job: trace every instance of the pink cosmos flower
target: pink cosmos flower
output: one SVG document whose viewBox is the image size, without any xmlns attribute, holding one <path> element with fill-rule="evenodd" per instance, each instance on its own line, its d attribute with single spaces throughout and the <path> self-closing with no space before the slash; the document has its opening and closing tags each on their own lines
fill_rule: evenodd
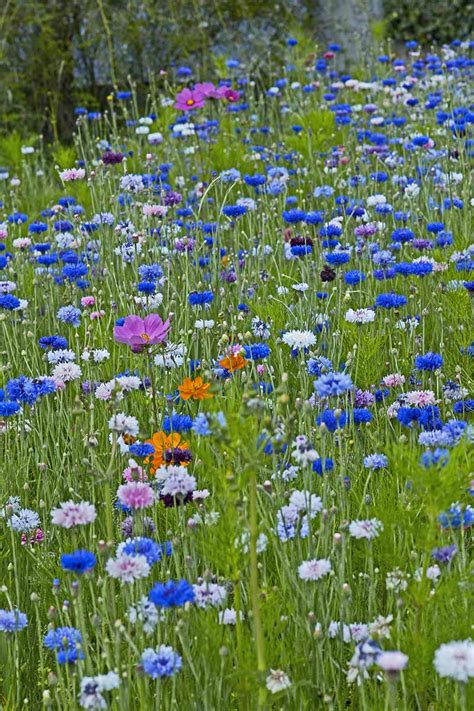
<svg viewBox="0 0 474 711">
<path fill-rule="evenodd" d="M 97 517 L 95 506 L 86 501 L 80 502 L 68 501 L 60 504 L 60 507 L 52 510 L 51 513 L 52 523 L 68 529 L 78 525 L 85 525 L 93 522 Z"/>
<path fill-rule="evenodd" d="M 117 493 L 120 503 L 132 509 L 140 509 L 148 507 L 152 505 L 155 498 L 153 489 L 148 484 L 138 481 L 132 481 L 119 487 Z"/>
<path fill-rule="evenodd" d="M 117 342 L 129 345 L 134 353 L 139 353 L 143 351 L 145 347 L 161 343 L 166 341 L 170 325 L 169 319 L 164 323 L 157 314 L 150 314 L 143 319 L 141 317 L 133 315 L 126 317 L 122 326 L 115 326 L 114 331 L 114 337 Z"/>
<path fill-rule="evenodd" d="M 219 95 L 218 91 L 215 86 L 212 82 L 205 82 L 201 83 L 196 83 L 195 88 L 194 86 L 194 91 L 200 93 L 204 99 L 218 99 Z"/>
<path fill-rule="evenodd" d="M 226 100 L 230 103 L 235 103 L 240 97 L 240 93 L 228 87 L 224 86 L 217 89 L 217 93 L 219 97 Z"/>
<path fill-rule="evenodd" d="M 204 96 L 200 92 L 195 90 L 190 90 L 189 88 L 185 88 L 177 94 L 176 98 L 176 102 L 174 108 L 184 111 L 189 111 L 193 109 L 200 108 L 204 107 Z"/>
</svg>

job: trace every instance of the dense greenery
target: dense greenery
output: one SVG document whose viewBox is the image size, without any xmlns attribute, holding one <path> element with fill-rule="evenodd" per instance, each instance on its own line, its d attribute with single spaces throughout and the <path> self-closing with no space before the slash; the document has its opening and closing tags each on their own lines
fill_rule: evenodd
<svg viewBox="0 0 474 711">
<path fill-rule="evenodd" d="M 256 66 L 264 73 L 271 71 L 281 47 L 290 33 L 306 39 L 309 55 L 314 49 L 314 43 L 333 40 L 342 43 L 350 60 L 364 61 L 372 37 L 391 39 L 399 43 L 415 38 L 425 43 L 446 41 L 454 36 L 463 39 L 472 31 L 474 14 L 472 4 L 463 0 L 431 0 L 425 3 L 385 0 L 385 19 L 382 0 L 329 0 L 323 3 L 295 0 L 278 4 L 270 0 L 159 0 L 7 0 L 0 13 L 0 123 L 2 132 L 33 130 L 42 133 L 48 141 L 58 138 L 70 141 L 74 127 L 73 107 L 85 104 L 89 109 L 104 108 L 109 92 L 134 81 L 143 102 L 151 82 L 160 81 L 159 71 L 173 63 L 191 63 L 203 77 L 210 77 L 230 53 L 246 62 L 249 74 L 253 74 Z"/>
</svg>

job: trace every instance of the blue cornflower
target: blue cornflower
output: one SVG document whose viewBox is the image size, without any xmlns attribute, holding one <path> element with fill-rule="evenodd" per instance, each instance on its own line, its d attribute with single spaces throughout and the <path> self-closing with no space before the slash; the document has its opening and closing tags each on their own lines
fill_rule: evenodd
<svg viewBox="0 0 474 711">
<path fill-rule="evenodd" d="M 155 282 L 151 281 L 152 282 L 146 281 L 143 281 L 139 282 L 137 287 L 139 292 L 141 293 L 148 294 L 152 294 L 155 292 L 155 288 L 156 288 Z"/>
<path fill-rule="evenodd" d="M 192 430 L 196 435 L 201 436 L 207 436 L 211 434 L 211 431 L 207 417 L 205 413 L 200 413 L 194 418 L 192 426 Z"/>
<path fill-rule="evenodd" d="M 243 205 L 230 205 L 223 207 L 222 212 L 228 217 L 236 217 L 244 215 L 247 211 L 247 207 Z"/>
<path fill-rule="evenodd" d="M 442 528 L 446 529 L 449 528 L 459 528 L 462 526 L 465 528 L 470 527 L 474 522 L 474 508 L 468 505 L 463 509 L 462 505 L 458 503 L 452 505 L 446 512 L 442 512 L 438 517 L 438 520 Z"/>
<path fill-rule="evenodd" d="M 314 383 L 315 390 L 320 397 L 326 397 L 343 395 L 354 387 L 350 376 L 344 373 L 332 373 L 321 375 Z"/>
<path fill-rule="evenodd" d="M 454 404 L 453 409 L 454 413 L 458 414 L 462 414 L 468 412 L 474 412 L 474 399 L 470 399 L 460 400 Z"/>
<path fill-rule="evenodd" d="M 244 345 L 245 358 L 249 360 L 257 360 L 266 358 L 270 353 L 271 351 L 268 345 L 264 343 L 253 343 L 255 344 Z"/>
<path fill-rule="evenodd" d="M 162 547 L 166 544 L 160 544 L 147 537 L 137 537 L 139 538 L 130 539 L 120 546 L 120 552 L 133 556 L 144 556 L 150 566 L 162 560 L 164 551 Z"/>
<path fill-rule="evenodd" d="M 28 404 L 30 406 L 34 404 L 38 397 L 37 387 L 32 379 L 22 375 L 18 378 L 8 381 L 6 385 L 6 391 L 10 400 Z"/>
<path fill-rule="evenodd" d="M 317 357 L 309 359 L 307 365 L 307 371 L 309 375 L 315 376 L 319 376 L 325 371 L 332 371 L 333 367 L 332 362 L 328 359 L 322 356 Z"/>
<path fill-rule="evenodd" d="M 39 527 L 40 523 L 39 515 L 33 510 L 26 508 L 21 508 L 14 513 L 8 520 L 7 525 L 14 531 L 20 533 L 27 533 Z"/>
<path fill-rule="evenodd" d="M 156 282 L 163 274 L 163 270 L 159 265 L 154 263 L 150 265 L 143 265 L 139 266 L 138 271 L 139 275 L 144 281 L 151 282 Z"/>
<path fill-rule="evenodd" d="M 451 545 L 439 547 L 433 549 L 431 555 L 436 561 L 443 563 L 449 563 L 457 552 L 457 548 L 456 544 L 451 544 Z"/>
<path fill-rule="evenodd" d="M 219 178 L 222 182 L 234 182 L 240 179 L 241 173 L 236 169 L 230 168 L 232 169 L 225 170 L 220 173 Z"/>
<path fill-rule="evenodd" d="M 141 656 L 141 663 L 144 673 L 154 679 L 173 676 L 176 672 L 180 670 L 182 666 L 182 659 L 180 655 L 174 651 L 172 647 L 164 645 L 159 645 L 156 649 L 150 648 L 145 649 Z"/>
<path fill-rule="evenodd" d="M 66 264 L 63 268 L 61 274 L 62 277 L 67 279 L 70 281 L 76 281 L 88 273 L 88 266 L 82 263 L 77 264 Z"/>
<path fill-rule="evenodd" d="M 0 631 L 8 633 L 13 633 L 21 630 L 26 627 L 28 623 L 26 614 L 21 612 L 18 610 L 8 610 L 0 609 Z"/>
<path fill-rule="evenodd" d="M 443 359 L 441 355 L 431 352 L 429 352 L 423 355 L 415 357 L 415 367 L 419 370 L 433 371 L 439 369 L 443 364 Z"/>
<path fill-rule="evenodd" d="M 367 455 L 364 459 L 364 467 L 368 469 L 376 470 L 386 468 L 388 464 L 388 459 L 385 455 L 381 454 L 373 454 Z"/>
<path fill-rule="evenodd" d="M 11 294 L 0 294 L 0 308 L 8 310 L 14 310 L 20 307 L 21 303 L 20 300 Z"/>
<path fill-rule="evenodd" d="M 162 426 L 163 431 L 167 433 L 171 432 L 171 431 L 179 433 L 188 431 L 191 429 L 193 422 L 192 418 L 188 415 L 183 414 L 174 414 L 170 417 L 168 416 L 164 418 Z"/>
<path fill-rule="evenodd" d="M 325 259 L 328 264 L 335 266 L 347 263 L 350 259 L 350 255 L 348 252 L 340 251 L 336 251 L 334 252 L 325 254 Z"/>
<path fill-rule="evenodd" d="M 155 449 L 152 444 L 148 443 L 135 443 L 130 446 L 129 450 L 132 455 L 141 458 L 145 458 L 152 455 L 154 453 Z"/>
<path fill-rule="evenodd" d="M 445 227 L 443 222 L 434 222 L 432 223 L 428 223 L 427 226 L 427 231 L 435 233 L 438 233 L 444 230 Z"/>
<path fill-rule="evenodd" d="M 314 461 L 312 465 L 312 470 L 319 475 L 322 475 L 324 471 L 329 471 L 333 470 L 334 466 L 334 462 L 331 458 L 327 458 L 323 459 L 319 458 Z"/>
<path fill-rule="evenodd" d="M 57 313 L 57 318 L 61 321 L 73 325 L 74 327 L 78 327 L 80 323 L 81 312 L 79 308 L 77 308 L 72 305 L 68 305 L 60 308 Z"/>
<path fill-rule="evenodd" d="M 189 304 L 193 306 L 198 304 L 198 306 L 203 305 L 209 304 L 214 300 L 214 295 L 212 291 L 205 291 L 203 292 L 193 292 L 189 294 L 188 298 Z"/>
<path fill-rule="evenodd" d="M 92 552 L 81 549 L 68 554 L 61 554 L 61 565 L 64 570 L 68 570 L 80 575 L 93 569 L 96 564 L 96 557 Z"/>
<path fill-rule="evenodd" d="M 49 336 L 41 337 L 38 342 L 41 348 L 45 349 L 50 348 L 53 350 L 67 349 L 68 344 L 67 339 L 61 336 L 55 335 Z"/>
<path fill-rule="evenodd" d="M 446 466 L 449 460 L 449 450 L 437 448 L 433 451 L 429 450 L 423 453 L 420 459 L 420 464 L 426 468 L 438 465 L 442 467 Z"/>
<path fill-rule="evenodd" d="M 48 631 L 43 640 L 44 647 L 57 652 L 57 659 L 60 664 L 73 663 L 80 659 L 84 659 L 84 655 L 80 647 L 82 640 L 82 636 L 80 631 L 73 627 L 59 627 Z"/>
<path fill-rule="evenodd" d="M 357 284 L 365 280 L 365 274 L 357 270 L 351 270 L 344 275 L 344 281 L 348 284 L 352 285 L 353 284 Z"/>
<path fill-rule="evenodd" d="M 282 216 L 286 223 L 292 224 L 296 224 L 300 222 L 305 220 L 306 216 L 305 211 L 295 208 L 291 208 L 293 209 L 283 211 Z"/>
<path fill-rule="evenodd" d="M 178 581 L 171 580 L 166 583 L 162 583 L 156 582 L 149 594 L 149 599 L 156 605 L 165 608 L 184 605 L 187 602 L 194 602 L 195 594 L 192 586 L 186 580 L 182 579 Z"/>
<path fill-rule="evenodd" d="M 393 293 L 387 293 L 385 294 L 379 294 L 376 298 L 375 303 L 375 307 L 390 308 L 399 308 L 407 303 L 407 297 Z"/>
<path fill-rule="evenodd" d="M 7 417 L 12 416 L 18 413 L 20 409 L 20 405 L 16 402 L 11 402 L 2 400 L 0 403 L 0 417 Z"/>
</svg>

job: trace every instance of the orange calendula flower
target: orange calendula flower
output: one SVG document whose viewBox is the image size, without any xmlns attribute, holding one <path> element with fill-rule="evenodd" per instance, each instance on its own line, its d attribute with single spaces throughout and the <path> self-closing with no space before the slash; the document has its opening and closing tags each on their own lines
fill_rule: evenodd
<svg viewBox="0 0 474 711">
<path fill-rule="evenodd" d="M 231 373 L 243 368 L 248 362 L 246 358 L 240 353 L 234 354 L 232 353 L 219 361 L 219 365 L 224 368 Z"/>
<path fill-rule="evenodd" d="M 145 441 L 154 447 L 154 453 L 144 461 L 147 464 L 151 464 L 151 472 L 153 473 L 161 466 L 166 463 L 164 459 L 164 453 L 168 450 L 172 451 L 176 449 L 184 450 L 188 450 L 189 446 L 188 442 L 182 440 L 179 433 L 172 433 L 168 434 L 163 431 L 160 431 L 153 434 L 151 438 Z M 180 462 L 182 466 L 187 466 L 189 462 L 185 461 Z"/>
<path fill-rule="evenodd" d="M 197 377 L 194 381 L 190 378 L 185 378 L 182 384 L 178 388 L 180 396 L 183 400 L 187 400 L 191 399 L 198 400 L 202 400 L 214 397 L 212 393 L 207 392 L 210 387 L 210 383 L 204 383 L 201 377 Z"/>
</svg>

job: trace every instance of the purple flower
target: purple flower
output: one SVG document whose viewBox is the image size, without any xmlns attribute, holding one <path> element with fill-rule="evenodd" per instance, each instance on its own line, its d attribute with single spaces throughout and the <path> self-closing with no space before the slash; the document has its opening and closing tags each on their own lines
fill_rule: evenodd
<svg viewBox="0 0 474 711">
<path fill-rule="evenodd" d="M 170 326 L 169 319 L 165 322 L 156 314 L 150 314 L 143 319 L 139 316 L 131 315 L 126 317 L 123 324 L 114 328 L 114 337 L 117 342 L 129 345 L 134 353 L 139 353 L 143 351 L 145 347 L 161 343 L 166 340 Z"/>
</svg>

